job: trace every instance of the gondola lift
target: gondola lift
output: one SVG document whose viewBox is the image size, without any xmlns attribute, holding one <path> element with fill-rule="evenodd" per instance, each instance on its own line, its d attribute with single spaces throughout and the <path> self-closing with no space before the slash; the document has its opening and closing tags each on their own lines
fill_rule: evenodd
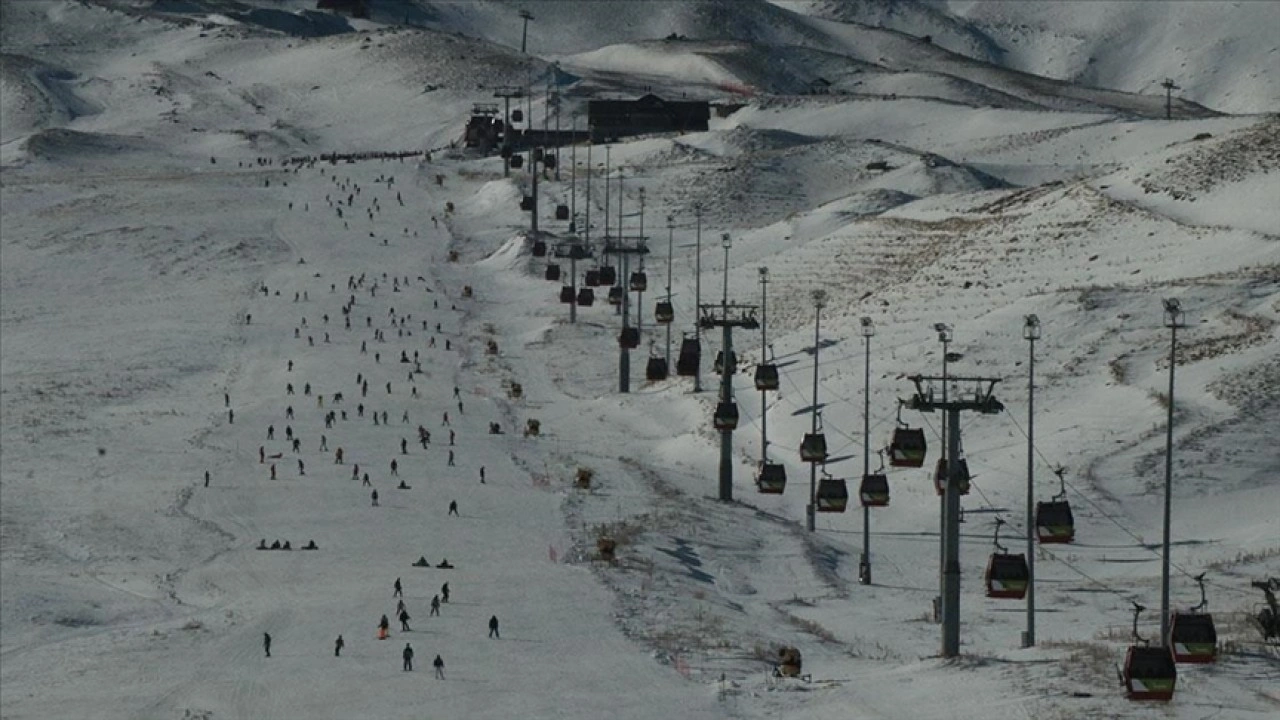
<svg viewBox="0 0 1280 720">
<path fill-rule="evenodd" d="M 739 412 L 736 403 L 732 401 L 725 401 L 718 403 L 713 418 L 713 424 L 716 430 L 723 431 L 736 429 L 739 422 Z"/>
<path fill-rule="evenodd" d="M 1136 642 L 1127 649 L 1123 668 L 1120 672 L 1122 683 L 1126 691 L 1126 697 L 1131 700 L 1171 700 L 1176 687 L 1177 669 L 1173 654 L 1168 647 L 1160 646 L 1153 647 L 1137 633 L 1137 624 L 1140 614 L 1145 608 L 1134 601 L 1134 615 L 1132 634 Z"/>
<path fill-rule="evenodd" d="M 554 263 L 548 263 L 545 271 L 544 276 L 547 281 L 559 281 L 561 276 L 560 268 L 558 264 Z"/>
<path fill-rule="evenodd" d="M 758 462 L 756 480 L 758 491 L 763 494 L 780 494 L 784 492 L 787 480 L 785 466 L 780 463 L 769 462 L 767 458 Z"/>
<path fill-rule="evenodd" d="M 819 481 L 816 493 L 816 511 L 821 512 L 843 512 L 847 509 L 848 495 L 847 485 L 844 479 L 830 477 L 824 467 L 823 476 Z"/>
<path fill-rule="evenodd" d="M 1060 480 L 1060 492 L 1048 501 L 1036 502 L 1035 529 L 1040 544 L 1071 543 L 1074 539 L 1074 517 L 1069 503 L 1066 499 L 1064 474 L 1066 469 L 1060 467 L 1053 470 Z"/>
<path fill-rule="evenodd" d="M 908 467 L 915 468 L 922 467 L 927 453 L 927 445 L 923 429 L 917 428 L 910 428 L 901 418 L 902 406 L 900 402 L 898 409 L 897 426 L 894 431 L 889 447 L 889 455 L 890 465 L 896 467 Z"/>
<path fill-rule="evenodd" d="M 672 303 L 667 300 L 657 302 L 655 309 L 655 319 L 658 324 L 670 324 L 674 319 L 674 308 Z"/>
<path fill-rule="evenodd" d="M 859 491 L 859 497 L 863 507 L 883 507 L 889 505 L 890 497 L 890 490 L 887 476 L 884 472 L 883 461 L 883 451 L 880 451 L 880 466 L 875 472 L 864 475 L 862 479 Z"/>
<path fill-rule="evenodd" d="M 681 343 L 676 369 L 677 375 L 685 377 L 697 375 L 700 363 L 700 339 L 696 333 L 685 333 Z"/>
<path fill-rule="evenodd" d="M 1201 595 L 1201 603 L 1186 611 L 1172 611 L 1170 621 L 1170 634 L 1169 643 L 1176 662 L 1185 663 L 1205 664 L 1215 662 L 1217 651 L 1217 633 L 1212 615 L 1204 611 L 1207 601 L 1204 585 L 1205 573 L 1195 576 Z"/>
<path fill-rule="evenodd" d="M 577 306 L 588 307 L 593 306 L 595 297 L 593 288 L 583 287 L 578 290 L 577 299 Z"/>
<path fill-rule="evenodd" d="M 986 597 L 1008 599 L 1021 599 L 1025 597 L 1029 580 L 1029 568 L 1024 554 L 1008 553 L 998 540 L 1000 527 L 1006 523 L 1002 518 L 997 517 L 994 543 L 997 551 L 990 556 L 985 573 Z"/>
</svg>

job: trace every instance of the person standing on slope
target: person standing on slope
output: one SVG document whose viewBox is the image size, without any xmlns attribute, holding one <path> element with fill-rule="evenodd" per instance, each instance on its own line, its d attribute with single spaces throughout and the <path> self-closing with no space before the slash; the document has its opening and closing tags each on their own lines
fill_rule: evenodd
<svg viewBox="0 0 1280 720">
<path fill-rule="evenodd" d="M 500 638 L 499 629 L 499 621 L 494 614 L 490 619 L 488 624 L 489 630 L 489 638 Z"/>
<path fill-rule="evenodd" d="M 413 671 L 412 663 L 414 652 L 410 644 L 407 643 L 402 653 L 403 661 L 403 671 Z"/>
<path fill-rule="evenodd" d="M 335 657 L 340 657 L 340 654 L 345 645 L 343 637 L 340 634 L 335 641 L 334 649 L 334 653 Z"/>
<path fill-rule="evenodd" d="M 263 643 L 264 651 L 267 658 L 271 658 L 271 645 L 272 639 L 269 633 L 264 632 Z"/>
<path fill-rule="evenodd" d="M 441 680 L 445 680 L 444 671 L 444 662 L 439 654 L 433 659 L 433 666 L 435 669 L 435 677 Z"/>
</svg>

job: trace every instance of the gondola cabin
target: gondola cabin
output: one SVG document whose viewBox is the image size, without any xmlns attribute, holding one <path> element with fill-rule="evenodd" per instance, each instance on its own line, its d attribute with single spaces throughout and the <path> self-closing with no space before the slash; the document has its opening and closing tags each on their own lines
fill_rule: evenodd
<svg viewBox="0 0 1280 720">
<path fill-rule="evenodd" d="M 800 455 L 802 462 L 821 463 L 826 461 L 827 457 L 827 446 L 824 433 L 806 433 L 802 439 L 800 447 Z"/>
<path fill-rule="evenodd" d="M 678 376 L 693 376 L 698 373 L 700 362 L 700 340 L 696 336 L 692 337 L 684 337 L 681 343 L 679 354 L 677 360 L 677 366 L 676 371 Z"/>
<path fill-rule="evenodd" d="M 1128 648 L 1122 673 L 1127 698 L 1131 700 L 1171 700 L 1174 693 L 1177 673 L 1174 657 L 1168 648 L 1133 645 Z"/>
<path fill-rule="evenodd" d="M 903 427 L 899 427 L 894 431 L 889 448 L 890 465 L 896 467 L 910 467 L 915 468 L 922 467 L 927 453 L 927 446 L 923 429 Z"/>
<path fill-rule="evenodd" d="M 559 298 L 561 303 L 570 304 L 575 303 L 576 297 L 573 288 L 570 286 L 562 286 Z"/>
<path fill-rule="evenodd" d="M 956 482 L 959 494 L 966 495 L 970 493 L 970 482 L 971 478 L 966 460 L 962 457 L 957 464 Z M 947 460 L 940 458 L 935 465 L 935 486 L 938 497 L 944 495 L 948 481 L 948 465 Z"/>
<path fill-rule="evenodd" d="M 514 169 L 518 169 L 522 168 L 524 161 L 523 155 L 515 154 L 509 158 L 510 167 Z M 527 209 L 522 206 L 522 209 Z"/>
<path fill-rule="evenodd" d="M 597 287 L 601 285 L 600 278 L 600 274 L 598 270 L 589 270 L 585 272 L 584 280 L 584 284 L 589 287 Z"/>
<path fill-rule="evenodd" d="M 1038 502 L 1036 506 L 1035 523 L 1037 538 L 1041 544 L 1069 543 L 1074 541 L 1074 520 L 1072 511 L 1069 504 L 1066 500 L 1053 500 L 1045 502 Z"/>
<path fill-rule="evenodd" d="M 848 501 L 848 492 L 845 479 L 835 478 L 822 478 L 819 482 L 816 494 L 816 511 L 821 512 L 845 512 Z"/>
<path fill-rule="evenodd" d="M 733 430 L 738 426 L 739 418 L 739 412 L 736 403 L 731 401 L 718 403 L 713 418 L 713 422 L 715 429 L 720 431 Z"/>
<path fill-rule="evenodd" d="M 889 505 L 890 495 L 888 479 L 886 475 L 879 473 L 864 475 L 861 482 L 859 495 L 862 506 L 867 507 L 883 507 Z"/>
<path fill-rule="evenodd" d="M 756 389 L 760 391 L 773 391 L 778 390 L 780 383 L 779 373 L 776 365 L 772 363 L 763 363 L 756 366 L 754 380 Z"/>
<path fill-rule="evenodd" d="M 1199 664 L 1216 662 L 1217 636 L 1213 616 L 1207 613 L 1174 611 L 1171 615 L 1170 640 L 1175 661 L 1179 663 L 1194 663 Z"/>
<path fill-rule="evenodd" d="M 763 494 L 780 494 L 784 492 L 787 480 L 785 466 L 779 463 L 772 463 L 764 461 L 759 463 L 756 479 L 758 491 Z"/>
<path fill-rule="evenodd" d="M 656 304 L 655 311 L 655 319 L 658 324 L 668 324 L 674 321 L 674 308 L 672 303 L 668 301 L 660 301 Z"/>
<path fill-rule="evenodd" d="M 578 290 L 577 299 L 577 306 L 588 307 L 593 306 L 595 297 L 593 288 L 585 287 Z"/>
<path fill-rule="evenodd" d="M 613 286 L 609 288 L 608 297 L 608 303 L 611 305 L 621 305 L 623 298 L 623 289 L 619 286 Z"/>
<path fill-rule="evenodd" d="M 713 366 L 714 374 L 722 374 L 724 369 L 724 351 L 718 351 Z M 737 363 L 736 352 L 730 350 L 730 356 L 728 371 L 732 375 L 735 371 Z"/>
<path fill-rule="evenodd" d="M 555 154 L 544 154 L 540 160 L 547 169 L 555 169 L 558 163 L 557 158 Z M 561 219 L 567 219 L 567 215 L 565 218 L 558 218 Z"/>
<path fill-rule="evenodd" d="M 523 211 L 530 211 L 534 210 L 535 206 L 534 200 L 532 196 L 526 196 L 528 195 L 522 197 L 520 204 L 520 209 Z"/>
<path fill-rule="evenodd" d="M 541 240 L 537 240 L 532 244 L 531 254 L 535 257 L 545 257 L 547 254 L 547 243 Z"/>
<path fill-rule="evenodd" d="M 1024 554 L 994 553 L 990 557 L 985 573 L 986 595 L 992 598 L 1021 599 L 1025 597 L 1029 578 L 1028 566 Z"/>
<path fill-rule="evenodd" d="M 560 268 L 558 264 L 554 263 L 548 263 L 545 271 L 544 276 L 547 281 L 559 281 L 561 276 Z"/>
<path fill-rule="evenodd" d="M 640 332 L 638 328 L 631 327 L 627 327 L 622 329 L 619 335 L 619 346 L 628 350 L 637 348 L 640 340 Z"/>
<path fill-rule="evenodd" d="M 523 121 L 523 110 L 517 109 L 512 111 L 510 117 L 510 121 L 516 123 Z"/>
<path fill-rule="evenodd" d="M 556 206 L 555 213 L 555 219 L 563 221 L 568 220 L 570 216 L 570 209 L 568 205 L 561 204 Z"/>
<path fill-rule="evenodd" d="M 647 274 L 641 270 L 630 274 L 629 285 L 631 291 L 636 292 L 644 292 L 647 288 Z"/>
<path fill-rule="evenodd" d="M 647 362 L 646 369 L 646 379 L 649 381 L 661 381 L 667 378 L 669 373 L 668 364 L 665 358 L 655 357 L 650 357 Z"/>
<path fill-rule="evenodd" d="M 605 265 L 599 268 L 599 280 L 601 285 L 606 286 L 613 286 L 617 281 L 617 272 L 614 266 Z"/>
</svg>

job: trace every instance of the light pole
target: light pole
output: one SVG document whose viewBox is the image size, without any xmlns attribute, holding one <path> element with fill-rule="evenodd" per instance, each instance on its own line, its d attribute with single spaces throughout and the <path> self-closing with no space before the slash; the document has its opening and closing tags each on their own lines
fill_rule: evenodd
<svg viewBox="0 0 1280 720">
<path fill-rule="evenodd" d="M 593 143 L 589 136 L 588 139 L 586 169 L 586 188 L 584 222 L 583 233 L 587 247 L 590 248 L 590 218 L 592 199 L 591 200 L 592 149 Z"/>
<path fill-rule="evenodd" d="M 815 311 L 815 325 L 814 360 L 812 394 L 811 433 L 816 435 L 818 431 L 818 398 L 820 323 L 821 311 L 826 305 L 827 295 L 824 289 L 813 290 L 811 296 Z M 809 502 L 806 508 L 806 525 L 809 532 L 816 532 L 816 471 L 817 463 L 810 463 L 810 485 Z"/>
<path fill-rule="evenodd" d="M 695 310 L 694 315 L 695 333 L 701 334 L 698 316 L 701 306 L 701 229 L 702 207 L 701 203 L 694 204 L 696 222 L 695 245 Z M 694 393 L 701 392 L 700 362 L 695 369 L 694 378 Z"/>
<path fill-rule="evenodd" d="M 860 320 L 861 332 L 864 342 L 864 450 L 863 475 L 864 483 L 869 473 L 869 460 L 870 456 L 869 441 L 870 432 L 869 419 L 869 406 L 870 356 L 871 338 L 876 334 L 872 318 L 863 316 Z M 863 551 L 859 565 L 859 577 L 861 584 L 867 585 L 871 584 L 870 539 L 869 523 L 870 515 L 870 505 L 863 504 Z"/>
<path fill-rule="evenodd" d="M 628 276 L 627 258 L 622 256 L 622 267 L 618 269 L 616 286 L 622 289 L 622 302 L 616 306 L 616 314 L 622 314 L 627 310 L 628 284 Z M 617 238 L 618 243 L 622 243 L 623 233 L 623 171 L 620 163 L 618 170 L 618 180 L 617 203 L 618 207 Z"/>
<path fill-rule="evenodd" d="M 576 205 L 576 172 L 577 168 L 576 155 L 576 128 L 577 112 L 571 114 L 572 127 L 571 130 L 571 205 L 570 214 L 571 220 L 570 229 L 570 233 L 576 233 L 576 224 L 577 220 Z M 557 161 L 557 170 L 559 164 Z"/>
<path fill-rule="evenodd" d="M 765 267 L 759 267 L 758 272 L 761 289 L 761 339 L 762 347 L 760 359 L 761 365 L 767 361 L 766 355 L 768 350 L 767 337 L 767 286 L 769 282 L 769 269 Z M 768 461 L 767 418 L 767 391 L 761 388 L 761 413 L 760 417 L 761 425 L 761 469 Z"/>
<path fill-rule="evenodd" d="M 669 214 L 666 219 L 669 232 L 669 236 L 667 260 L 666 301 L 671 303 L 672 264 L 674 221 L 673 216 Z M 666 341 L 665 358 L 668 369 L 671 367 L 671 330 L 672 322 L 666 322 Z"/>
<path fill-rule="evenodd" d="M 1022 638 L 1022 648 L 1029 648 L 1035 646 L 1035 585 L 1034 562 L 1035 558 L 1033 537 L 1035 524 L 1034 513 L 1034 389 L 1035 343 L 1041 336 L 1041 329 L 1038 317 L 1034 314 L 1030 314 L 1025 317 L 1023 336 L 1029 343 L 1028 414 L 1027 483 L 1026 508 L 1026 553 L 1028 572 L 1026 619 L 1026 628 Z"/>
<path fill-rule="evenodd" d="M 526 51 L 527 42 L 527 29 L 529 21 L 534 19 L 530 12 L 523 9 L 519 11 L 519 17 L 523 19 L 523 25 L 521 47 L 521 52 L 523 55 Z"/>
<path fill-rule="evenodd" d="M 1170 578 L 1170 543 L 1172 462 L 1174 407 L 1174 381 L 1176 361 L 1177 331 L 1180 327 L 1185 327 L 1185 316 L 1178 299 L 1170 298 L 1164 300 L 1164 322 L 1171 332 L 1171 341 L 1169 361 L 1169 385 L 1167 401 L 1165 468 L 1165 488 L 1163 520 L 1163 548 L 1161 594 L 1161 642 L 1164 647 L 1168 647 L 1170 643 L 1169 584 Z"/>
<path fill-rule="evenodd" d="M 724 292 L 722 298 L 723 333 L 722 346 L 723 357 L 721 371 L 721 382 L 720 403 L 729 403 L 733 401 L 732 374 L 734 367 L 731 361 L 732 352 L 732 327 L 729 322 L 727 296 L 727 288 L 729 264 L 729 253 L 732 243 L 729 233 L 722 233 L 721 242 L 724 252 L 725 259 L 724 276 Z M 732 500 L 732 428 L 721 429 L 721 448 L 719 494 L 721 500 Z"/>
<path fill-rule="evenodd" d="M 942 541 L 940 545 L 939 578 L 939 594 L 937 600 L 938 619 L 941 620 L 946 584 L 945 578 L 948 549 L 947 545 L 946 520 L 947 513 L 946 492 L 940 499 L 940 534 Z M 943 347 L 942 380 L 942 401 L 945 405 L 948 400 L 948 377 L 949 345 L 952 339 L 952 326 L 945 323 L 935 323 L 934 328 Z M 944 414 L 942 420 L 942 431 L 943 439 L 941 457 L 947 469 L 948 483 L 950 476 L 950 459 L 947 454 L 949 445 L 948 422 L 948 415 Z"/>
</svg>

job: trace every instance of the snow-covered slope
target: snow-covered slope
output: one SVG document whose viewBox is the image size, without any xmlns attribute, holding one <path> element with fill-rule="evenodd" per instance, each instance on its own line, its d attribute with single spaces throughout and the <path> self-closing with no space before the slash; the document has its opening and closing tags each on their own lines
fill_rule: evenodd
<svg viewBox="0 0 1280 720">
<path fill-rule="evenodd" d="M 1169 122 L 1151 88 L 1025 74 L 1046 67 L 996 56 L 987 3 L 535 3 L 529 38 L 533 79 L 559 60 L 567 115 L 596 93 L 725 100 L 707 132 L 614 142 L 607 196 L 601 147 L 560 150 L 561 170 L 538 183 L 540 228 L 563 238 L 554 206 L 573 205 L 586 235 L 649 235 L 641 345 L 631 358 L 630 394 L 618 393 L 618 316 L 600 292 L 573 324 L 528 236 L 528 170 L 504 175 L 501 160 L 452 147 L 473 105 L 525 77 L 517 2 L 370 3 L 371 19 L 309 18 L 310 2 L 36 0 L 1 6 L 0 203 L 0 714 L 7 718 L 716 718 L 1270 718 L 1276 713 L 1276 657 L 1247 619 L 1262 598 L 1249 582 L 1280 574 L 1276 448 L 1268 437 L 1280 421 L 1280 214 L 1280 125 L 1273 116 L 1222 115 L 1181 103 Z M 810 468 L 796 453 L 813 405 L 815 312 L 809 293 L 826 290 L 816 385 L 835 476 L 855 482 L 895 426 L 913 374 L 942 370 L 934 323 L 953 324 L 954 374 L 996 376 L 1004 414 L 967 418 L 961 430 L 975 490 L 962 501 L 962 658 L 937 658 L 937 498 L 926 470 L 889 469 L 892 505 L 871 511 L 869 549 L 856 503 L 803 531 Z M 1204 571 L 1223 652 L 1217 665 L 1180 667 L 1178 696 L 1158 707 L 1124 701 L 1113 670 L 1129 641 L 1130 601 L 1158 606 L 1169 341 L 1159 301 L 1179 297 L 1188 316 L 1176 352 L 1172 602 L 1182 608 L 1200 600 L 1193 577 Z M 767 351 L 754 331 L 736 331 L 734 503 L 716 500 L 720 440 L 709 421 L 718 398 L 684 378 L 645 382 L 646 358 L 666 355 L 668 335 L 651 312 L 671 266 L 672 353 L 697 325 L 694 300 L 760 302 L 759 267 L 768 267 Z M 1044 326 L 1036 347 L 1035 497 L 1055 494 L 1060 466 L 1078 526 L 1075 545 L 1036 547 L 1038 647 L 1022 650 L 1023 604 L 984 596 L 981 579 L 998 515 L 1015 552 L 1024 548 L 1028 422 L 1025 314 Z M 1050 5 L 1029 37 L 1107 36 L 1065 5 Z M 769 457 L 787 467 L 786 493 L 761 496 L 751 483 L 767 417 Z M 1256 32 L 1224 24 L 1222 73 L 1253 61 Z M 761 399 L 750 370 L 767 353 L 780 365 L 782 389 Z M 782 646 L 801 648 L 807 681 L 769 676 Z M 863 451 L 864 358 L 870 357 L 870 457 Z M 707 388 L 720 335 L 703 335 L 702 382 Z M 937 417 L 903 412 L 937 447 Z M 1158 77 L 1166 58 L 1148 47 L 1133 57 Z M 874 584 L 858 583 L 858 555 L 870 550 Z M 399 577 L 412 631 L 395 621 Z M 416 671 L 401 671 L 403 644 L 416 648 Z M 434 618 L 429 602 L 448 583 L 451 596 Z M 600 560 L 599 538 L 617 542 L 616 560 Z M 382 614 L 393 620 L 390 640 L 374 638 Z M 817 75 L 837 92 L 804 94 Z M 489 616 L 501 618 L 501 638 L 487 638 Z M 254 549 L 279 537 L 293 552 Z M 861 318 L 875 322 L 868 354 Z M 438 653 L 446 679 L 430 677 Z"/>
</svg>

